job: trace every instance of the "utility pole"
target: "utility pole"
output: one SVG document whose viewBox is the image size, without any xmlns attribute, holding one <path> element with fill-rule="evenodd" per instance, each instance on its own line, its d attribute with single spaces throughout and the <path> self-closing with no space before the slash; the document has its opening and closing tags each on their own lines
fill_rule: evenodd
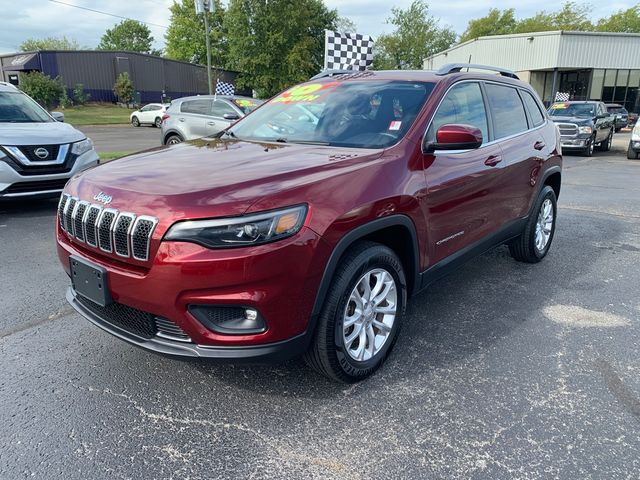
<svg viewBox="0 0 640 480">
<path fill-rule="evenodd" d="M 210 33 L 207 12 L 214 13 L 215 9 L 215 0 L 196 0 L 195 3 L 196 14 L 198 15 L 202 14 L 204 19 L 206 45 L 207 67 L 208 91 L 209 95 L 213 94 L 212 78 L 211 73 L 211 60 Z"/>
</svg>

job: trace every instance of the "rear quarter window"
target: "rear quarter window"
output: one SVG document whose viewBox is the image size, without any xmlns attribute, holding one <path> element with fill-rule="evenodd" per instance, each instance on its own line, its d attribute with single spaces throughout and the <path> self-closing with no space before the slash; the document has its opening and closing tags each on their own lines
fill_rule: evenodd
<svg viewBox="0 0 640 480">
<path fill-rule="evenodd" d="M 188 113 L 206 115 L 210 115 L 211 109 L 211 101 L 206 99 L 199 99 L 195 100 L 190 100 L 182 102 L 179 110 L 183 113 Z"/>
<path fill-rule="evenodd" d="M 527 119 L 523 104 L 516 88 L 490 83 L 486 83 L 486 90 L 491 110 L 493 121 L 495 138 L 498 139 L 523 132 L 528 129 Z"/>
<path fill-rule="evenodd" d="M 522 98 L 532 120 L 534 128 L 544 123 L 544 116 L 541 111 L 538 103 L 530 92 L 524 90 L 520 90 Z"/>
</svg>

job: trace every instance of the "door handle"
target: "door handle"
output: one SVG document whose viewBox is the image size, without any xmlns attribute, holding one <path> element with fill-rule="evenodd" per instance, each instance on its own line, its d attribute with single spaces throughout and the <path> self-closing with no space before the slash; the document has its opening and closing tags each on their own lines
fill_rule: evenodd
<svg viewBox="0 0 640 480">
<path fill-rule="evenodd" d="M 178 119 L 180 122 L 184 122 L 185 120 L 185 118 L 180 118 Z"/>
<path fill-rule="evenodd" d="M 210 126 L 214 126 L 215 124 L 215 122 L 211 121 L 207 122 L 207 125 Z"/>
<path fill-rule="evenodd" d="M 491 155 L 484 161 L 485 165 L 493 167 L 494 166 L 495 166 L 502 161 L 502 160 L 501 156 L 497 155 Z"/>
<path fill-rule="evenodd" d="M 538 150 L 539 151 L 543 149 L 546 145 L 543 141 L 537 141 L 534 145 L 534 149 Z"/>
</svg>

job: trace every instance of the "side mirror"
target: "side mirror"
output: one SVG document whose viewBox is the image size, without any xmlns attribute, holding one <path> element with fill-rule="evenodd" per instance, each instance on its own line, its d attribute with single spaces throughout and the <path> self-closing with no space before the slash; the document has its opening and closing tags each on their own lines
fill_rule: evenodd
<svg viewBox="0 0 640 480">
<path fill-rule="evenodd" d="M 473 126 L 461 124 L 448 124 L 440 127 L 436 133 L 436 141 L 432 143 L 427 144 L 426 149 L 429 153 L 437 150 L 453 150 L 476 149 L 482 145 L 483 139 L 481 130 Z"/>
<path fill-rule="evenodd" d="M 227 113 L 223 115 L 223 118 L 227 120 L 237 120 L 240 118 L 238 114 L 232 113 Z"/>
<path fill-rule="evenodd" d="M 61 112 L 51 112 L 51 116 L 58 122 L 64 122 L 64 114 Z"/>
</svg>

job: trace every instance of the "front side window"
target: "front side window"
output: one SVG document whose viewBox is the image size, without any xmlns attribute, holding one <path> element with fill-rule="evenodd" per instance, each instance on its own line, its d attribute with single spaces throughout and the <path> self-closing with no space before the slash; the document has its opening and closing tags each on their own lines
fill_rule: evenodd
<svg viewBox="0 0 640 480">
<path fill-rule="evenodd" d="M 531 93 L 523 90 L 521 91 L 522 98 L 528 110 L 534 126 L 536 127 L 544 123 L 544 116 L 541 111 L 536 101 L 533 97 Z"/>
<path fill-rule="evenodd" d="M 486 112 L 481 90 L 479 84 L 474 82 L 466 82 L 453 86 L 443 99 L 433 119 L 427 135 L 427 142 L 434 142 L 437 130 L 443 125 L 452 124 L 462 124 L 471 126 L 480 129 L 482 133 L 484 142 L 488 141 L 488 128 Z"/>
<path fill-rule="evenodd" d="M 292 88 L 272 99 L 259 109 L 234 125 L 228 132 L 238 138 L 247 140 L 318 144 L 359 148 L 385 148 L 398 142 L 410 128 L 433 88 L 431 83 L 401 81 L 348 79 L 306 83 Z"/>
<path fill-rule="evenodd" d="M 198 99 L 196 100 L 190 100 L 182 102 L 180 110 L 183 113 L 187 113 L 205 115 L 210 115 L 211 104 L 211 100 L 205 99 Z"/>
<path fill-rule="evenodd" d="M 41 123 L 54 121 L 40 105 L 26 95 L 20 92 L 0 92 L 0 123 Z"/>
<path fill-rule="evenodd" d="M 498 139 L 523 132 L 528 129 L 527 119 L 522 101 L 515 88 L 491 83 L 487 83 L 486 86 L 487 95 L 492 114 L 494 128 L 495 138 Z"/>
</svg>

